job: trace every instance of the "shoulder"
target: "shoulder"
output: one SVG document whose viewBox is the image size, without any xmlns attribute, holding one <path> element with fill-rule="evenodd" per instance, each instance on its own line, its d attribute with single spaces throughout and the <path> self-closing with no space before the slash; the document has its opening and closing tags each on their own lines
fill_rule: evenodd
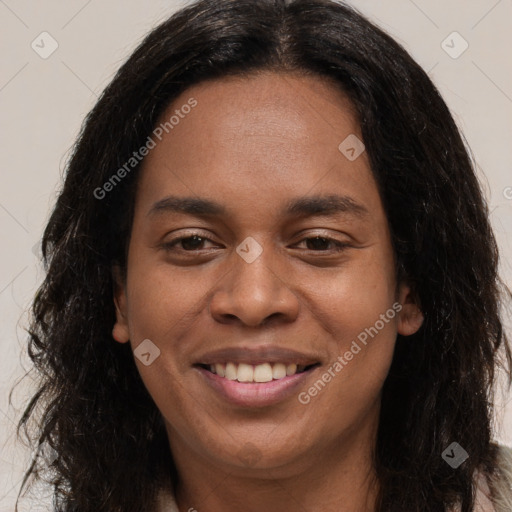
<svg viewBox="0 0 512 512">
<path fill-rule="evenodd" d="M 475 512 L 512 512 L 512 448 L 504 445 L 497 445 L 497 470 L 495 476 L 488 482 L 483 473 L 477 473 L 475 477 L 476 485 L 476 501 Z M 158 496 L 156 512 L 179 512 L 177 505 L 172 492 L 167 489 L 161 489 Z"/>
<path fill-rule="evenodd" d="M 157 500 L 157 506 L 154 512 L 179 512 L 173 493 L 167 489 L 160 489 Z"/>
<path fill-rule="evenodd" d="M 474 476 L 474 481 L 476 488 L 474 512 L 512 512 L 512 448 L 502 445 L 496 443 L 492 443 L 496 450 L 496 465 L 491 475 L 487 476 L 483 471 L 475 471 Z M 460 504 L 454 507 L 454 511 L 460 512 Z"/>
<path fill-rule="evenodd" d="M 504 445 L 497 445 L 497 463 L 496 474 L 489 482 L 491 490 L 490 491 L 496 512 L 508 512 L 512 511 L 512 448 Z M 485 483 L 484 479 L 481 480 Z"/>
</svg>

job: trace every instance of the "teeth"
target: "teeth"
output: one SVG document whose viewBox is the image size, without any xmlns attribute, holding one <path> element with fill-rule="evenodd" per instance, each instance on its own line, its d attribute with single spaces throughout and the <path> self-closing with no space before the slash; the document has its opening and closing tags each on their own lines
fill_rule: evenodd
<svg viewBox="0 0 512 512">
<path fill-rule="evenodd" d="M 222 377 L 225 377 L 225 366 L 221 364 L 216 364 L 215 367 L 215 373 Z"/>
<path fill-rule="evenodd" d="M 286 366 L 281 363 L 277 363 L 273 365 L 272 371 L 273 379 L 280 379 L 286 376 Z"/>
<path fill-rule="evenodd" d="M 293 363 L 292 364 L 288 364 L 286 367 L 286 374 L 289 375 L 293 375 L 296 373 L 297 369 L 297 365 Z"/>
<path fill-rule="evenodd" d="M 209 365 L 209 370 L 213 373 L 230 380 L 235 380 L 246 383 L 263 383 L 281 379 L 288 376 L 304 371 L 305 366 L 293 363 L 286 365 L 282 363 L 265 363 L 257 365 L 253 365 L 242 363 L 237 364 L 230 362 L 226 364 L 217 363 L 213 365 Z"/>
<path fill-rule="evenodd" d="M 231 363 L 227 363 L 226 365 L 225 372 L 225 377 L 229 380 L 237 380 L 237 367 L 235 364 Z"/>
<path fill-rule="evenodd" d="M 254 369 L 252 365 L 244 364 L 242 363 L 238 365 L 237 381 L 242 382 L 254 382 Z"/>
<path fill-rule="evenodd" d="M 260 383 L 272 381 L 273 377 L 273 373 L 271 365 L 268 363 L 264 363 L 266 364 L 261 364 L 254 367 L 254 376 L 253 378 L 254 382 L 260 382 Z"/>
</svg>

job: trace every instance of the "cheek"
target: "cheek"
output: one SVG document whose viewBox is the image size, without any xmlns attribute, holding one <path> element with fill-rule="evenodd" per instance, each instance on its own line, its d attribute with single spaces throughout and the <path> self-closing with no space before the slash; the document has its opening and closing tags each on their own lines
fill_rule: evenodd
<svg viewBox="0 0 512 512">
<path fill-rule="evenodd" d="M 175 329 L 179 331 L 181 323 L 196 316 L 203 306 L 211 288 L 212 284 L 206 272 L 202 273 L 196 270 L 172 269 L 170 265 L 162 262 L 153 262 L 138 266 L 134 265 L 130 270 L 132 279 L 129 283 L 128 305 L 130 324 L 130 332 L 135 340 L 154 337 L 159 339 L 167 333 L 166 344 L 172 338 L 171 334 Z"/>
<path fill-rule="evenodd" d="M 308 290 L 307 295 L 312 310 L 322 328 L 329 332 L 334 339 L 338 342 L 340 351 L 361 332 L 375 324 L 394 304 L 396 295 L 394 274 L 391 255 L 379 250 L 375 247 L 363 250 L 347 263 L 334 271 L 323 276 L 318 272 L 313 279 L 307 278 L 309 283 L 305 286 Z M 387 322 L 382 329 L 382 334 L 392 338 L 396 335 L 396 322 L 394 310 L 389 315 L 393 314 L 394 321 Z"/>
<path fill-rule="evenodd" d="M 130 342 L 134 351 L 134 359 L 141 379 L 160 411 L 164 412 L 180 410 L 182 412 L 172 421 L 185 424 L 194 419 L 189 412 L 190 395 L 186 378 L 183 374 L 186 358 L 188 342 L 187 335 L 191 323 L 197 322 L 197 315 L 202 309 L 208 287 L 205 279 L 193 278 L 191 272 L 171 270 L 168 264 L 147 260 L 139 265 L 135 259 L 129 269 L 128 294 L 128 306 Z M 150 340 L 153 345 L 150 349 L 158 356 L 150 358 L 151 364 L 145 365 L 144 359 L 137 356 L 137 348 L 143 340 Z"/>
<path fill-rule="evenodd" d="M 365 418 L 370 418 L 378 401 L 392 361 L 397 332 L 396 328 L 397 312 L 393 305 L 386 301 L 367 297 L 364 302 L 349 301 L 347 308 L 340 308 L 332 323 L 335 330 L 336 342 L 331 344 L 331 354 L 330 361 L 302 393 L 299 398 L 304 408 L 297 417 L 307 422 L 313 409 L 316 421 L 324 425 L 322 436 L 326 439 L 333 438 L 339 435 L 340 430 L 349 429 L 351 425 L 361 425 L 365 423 Z"/>
<path fill-rule="evenodd" d="M 315 315 L 322 329 L 328 332 L 330 339 L 330 363 L 319 378 L 329 381 L 324 391 L 320 382 L 316 387 L 318 390 L 317 410 L 321 413 L 345 416 L 349 410 L 355 415 L 362 414 L 378 396 L 389 370 L 396 340 L 398 311 L 402 308 L 396 301 L 395 284 L 391 254 L 368 250 L 365 255 L 321 283 L 316 283 L 314 295 L 310 295 L 311 303 L 315 305 Z M 315 389 L 305 390 L 311 396 L 317 393 Z M 332 403 L 338 405 L 332 408 Z"/>
</svg>

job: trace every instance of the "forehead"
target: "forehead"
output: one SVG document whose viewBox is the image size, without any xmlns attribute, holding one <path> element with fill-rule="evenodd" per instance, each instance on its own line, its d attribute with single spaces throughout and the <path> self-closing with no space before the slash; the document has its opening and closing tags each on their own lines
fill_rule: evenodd
<svg viewBox="0 0 512 512">
<path fill-rule="evenodd" d="M 247 76 L 236 76 L 206 81 L 189 88 L 171 103 L 160 118 L 159 123 L 165 123 L 193 97 L 198 105 L 172 128 L 173 138 L 181 143 L 186 137 L 189 145 L 207 142 L 220 148 L 239 142 L 247 142 L 253 139 L 266 139 L 266 143 L 281 141 L 280 150 L 300 139 L 308 146 L 323 139 L 322 147 L 332 147 L 332 142 L 349 133 L 360 133 L 354 107 L 345 95 L 333 81 L 316 75 L 304 76 L 297 73 L 275 73 L 266 71 Z M 202 137 L 188 137 L 195 133 Z"/>
<path fill-rule="evenodd" d="M 156 145 L 144 159 L 140 184 L 140 194 L 152 201 L 160 200 L 165 194 L 202 195 L 206 192 L 229 199 L 258 196 L 269 201 L 280 197 L 303 196 L 313 189 L 324 194 L 337 188 L 344 193 L 357 188 L 361 194 L 364 188 L 375 188 L 366 153 L 351 162 L 338 147 L 348 137 L 362 138 L 354 108 L 348 99 L 335 84 L 317 76 L 304 76 L 294 73 L 278 73 L 264 72 L 247 77 L 229 77 L 203 82 L 189 88 L 173 101 L 160 118 L 158 126 L 165 127 Z M 193 109 L 183 107 L 195 103 Z"/>
</svg>

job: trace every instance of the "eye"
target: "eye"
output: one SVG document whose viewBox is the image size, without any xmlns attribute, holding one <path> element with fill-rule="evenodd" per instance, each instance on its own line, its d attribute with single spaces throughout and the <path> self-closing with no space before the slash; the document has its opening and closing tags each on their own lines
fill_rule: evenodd
<svg viewBox="0 0 512 512">
<path fill-rule="evenodd" d="M 214 243 L 210 239 L 204 236 L 200 233 L 191 233 L 186 236 L 178 237 L 168 242 L 164 243 L 162 247 L 169 252 L 196 252 L 205 249 L 204 244 L 208 242 Z M 335 239 L 328 237 L 315 236 L 317 237 L 309 237 L 305 238 L 296 244 L 306 243 L 306 249 L 315 252 L 340 252 L 349 247 L 350 245 Z"/>
<path fill-rule="evenodd" d="M 328 252 L 330 251 L 339 252 L 349 247 L 349 244 L 341 242 L 332 238 L 326 237 L 317 236 L 315 237 L 311 237 L 305 238 L 298 244 L 306 242 L 307 249 L 316 252 Z M 334 246 L 334 248 L 329 249 L 329 246 Z"/>
<path fill-rule="evenodd" d="M 203 244 L 208 241 L 211 242 L 211 240 L 205 237 L 198 233 L 192 233 L 186 236 L 178 237 L 170 241 L 163 244 L 163 248 L 168 251 L 180 251 L 193 252 L 199 250 L 204 249 Z M 181 243 L 181 247 L 177 247 L 180 245 Z"/>
</svg>

